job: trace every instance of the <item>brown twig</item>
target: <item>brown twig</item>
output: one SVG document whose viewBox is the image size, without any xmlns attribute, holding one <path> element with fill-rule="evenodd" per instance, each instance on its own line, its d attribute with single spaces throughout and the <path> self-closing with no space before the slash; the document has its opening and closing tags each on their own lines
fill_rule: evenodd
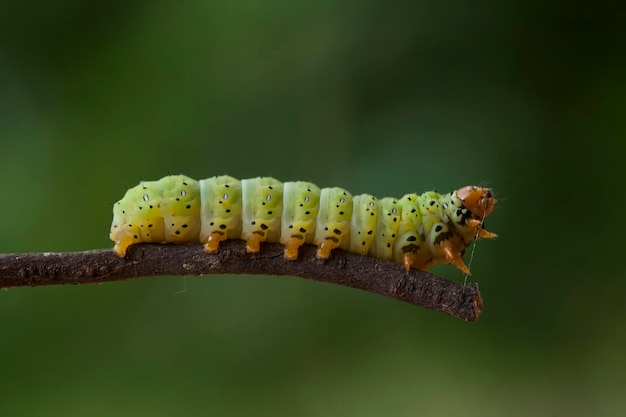
<svg viewBox="0 0 626 417">
<path fill-rule="evenodd" d="M 96 283 L 159 275 L 253 274 L 294 276 L 356 288 L 407 302 L 469 321 L 477 321 L 482 311 L 482 300 L 477 283 L 465 285 L 444 279 L 422 271 L 406 272 L 402 265 L 335 250 L 329 260 L 315 259 L 315 246 L 307 245 L 301 248 L 298 260 L 290 261 L 283 259 L 283 246 L 276 243 L 266 243 L 259 254 L 246 253 L 244 241 L 231 240 L 221 243 L 219 254 L 206 253 L 201 244 L 183 245 L 140 244 L 131 246 L 125 258 L 120 258 L 111 250 L 97 250 L 81 252 L 51 253 L 0 254 L 0 287 Z"/>
</svg>

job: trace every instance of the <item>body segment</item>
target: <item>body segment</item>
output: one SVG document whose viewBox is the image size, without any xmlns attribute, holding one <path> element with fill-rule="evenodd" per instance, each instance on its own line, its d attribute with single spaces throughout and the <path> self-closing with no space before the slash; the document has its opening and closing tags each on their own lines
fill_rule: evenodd
<svg viewBox="0 0 626 417">
<path fill-rule="evenodd" d="M 283 197 L 283 184 L 276 180 L 270 177 L 260 177 L 251 179 L 245 179 L 241 181 L 242 189 L 242 228 L 241 239 L 246 240 L 247 244 L 247 250 L 252 253 L 259 252 L 261 241 L 278 242 L 280 235 L 280 224 L 282 211 Z"/>
<path fill-rule="evenodd" d="M 200 228 L 200 224 L 198 220 L 200 212 L 200 195 L 198 182 L 188 177 L 181 175 L 165 177 L 157 181 L 146 181 L 128 190 L 124 198 L 114 205 L 114 215 L 110 236 L 116 243 L 115 249 L 117 253 L 123 256 L 128 246 L 135 243 L 146 242 L 169 243 L 186 243 L 197 238 Z"/>
<path fill-rule="evenodd" d="M 259 252 L 261 242 L 281 242 L 285 247 L 285 259 L 296 260 L 300 246 L 307 243 L 318 245 L 317 258 L 328 259 L 333 249 L 340 248 L 355 253 L 401 263 L 407 268 L 427 269 L 440 262 L 454 264 L 465 273 L 469 271 L 462 258 L 465 249 L 474 239 L 497 237 L 482 228 L 484 218 L 490 214 L 496 201 L 489 189 L 470 185 L 444 195 L 433 192 L 406 195 L 398 199 L 390 197 L 380 199 L 368 194 L 353 196 L 343 188 L 334 187 L 321 189 L 312 183 L 300 181 L 282 183 L 272 177 L 262 177 L 240 180 L 227 176 L 218 176 L 198 181 L 182 175 L 164 177 L 157 181 L 143 182 L 127 191 L 124 197 L 114 205 L 114 216 L 109 237 L 115 242 L 115 251 L 123 257 L 129 245 L 142 242 L 169 243 L 203 243 L 208 252 L 218 252 L 220 242 L 229 239 L 244 239 L 249 252 Z"/>
<path fill-rule="evenodd" d="M 298 248 L 305 243 L 312 243 L 315 236 L 316 224 L 319 210 L 320 190 L 317 186 L 311 183 L 298 181 L 299 182 L 288 182 L 284 183 L 283 192 L 283 212 L 281 220 L 281 226 L 280 243 L 285 244 L 285 258 L 292 260 L 297 259 Z"/>
<path fill-rule="evenodd" d="M 240 181 L 229 176 L 220 176 L 206 179 L 199 181 L 202 207 L 200 222 L 201 226 L 199 238 L 199 241 L 205 243 L 205 249 L 211 253 L 217 252 L 219 243 L 224 240 L 238 238 L 241 236 L 242 200 L 241 185 Z"/>
<path fill-rule="evenodd" d="M 318 245 L 317 257 L 321 259 L 327 259 L 334 248 L 348 249 L 350 241 L 350 222 L 353 208 L 352 201 L 352 195 L 344 189 L 336 187 L 330 188 L 322 188 L 320 196 L 320 206 L 316 226 L 316 231 L 313 242 L 314 244 Z"/>
<path fill-rule="evenodd" d="M 369 254 L 376 235 L 379 207 L 376 197 L 366 194 L 353 196 L 353 212 L 351 221 L 350 252 L 363 255 Z"/>
</svg>

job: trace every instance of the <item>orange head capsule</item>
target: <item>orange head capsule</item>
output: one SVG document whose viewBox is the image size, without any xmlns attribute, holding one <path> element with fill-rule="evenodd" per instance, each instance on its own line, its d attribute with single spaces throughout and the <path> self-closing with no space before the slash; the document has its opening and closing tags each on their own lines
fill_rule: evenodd
<svg viewBox="0 0 626 417">
<path fill-rule="evenodd" d="M 492 211 L 494 206 L 497 201 L 494 197 L 490 189 L 476 186 L 467 186 L 456 190 L 456 194 L 466 208 L 470 210 L 473 215 L 479 218 L 483 218 L 489 215 Z"/>
</svg>

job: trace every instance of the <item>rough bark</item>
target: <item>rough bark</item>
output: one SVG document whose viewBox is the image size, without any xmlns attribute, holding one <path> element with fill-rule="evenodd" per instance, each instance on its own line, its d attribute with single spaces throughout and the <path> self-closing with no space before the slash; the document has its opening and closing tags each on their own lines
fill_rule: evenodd
<svg viewBox="0 0 626 417">
<path fill-rule="evenodd" d="M 406 272 L 402 265 L 353 254 L 339 250 L 334 250 L 331 259 L 325 260 L 315 259 L 315 246 L 307 245 L 301 248 L 298 260 L 290 261 L 283 259 L 283 246 L 276 243 L 264 243 L 259 254 L 246 253 L 244 241 L 232 240 L 221 243 L 219 254 L 210 254 L 204 251 L 202 245 L 175 245 L 141 244 L 131 246 L 125 258 L 120 258 L 111 249 L 79 252 L 49 253 L 0 254 L 0 287 L 96 283 L 151 276 L 168 275 L 251 274 L 294 276 L 361 289 L 440 312 L 469 321 L 477 321 L 482 311 L 482 299 L 476 282 L 466 285 L 441 278 L 426 272 L 414 270 Z"/>
</svg>

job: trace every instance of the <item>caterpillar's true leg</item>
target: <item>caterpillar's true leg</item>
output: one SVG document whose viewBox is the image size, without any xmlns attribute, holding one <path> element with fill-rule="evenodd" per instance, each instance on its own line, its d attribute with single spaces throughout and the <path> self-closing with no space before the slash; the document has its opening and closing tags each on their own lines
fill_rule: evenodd
<svg viewBox="0 0 626 417">
<path fill-rule="evenodd" d="M 326 238 L 323 242 L 319 244 L 316 254 L 317 259 L 329 259 L 331 251 L 335 248 L 339 247 L 339 241 L 331 238 Z"/>
<path fill-rule="evenodd" d="M 219 232 L 213 232 L 208 236 L 207 241 L 204 246 L 205 250 L 210 253 L 216 253 L 218 250 L 220 242 L 226 240 L 227 236 L 223 233 Z"/>
<path fill-rule="evenodd" d="M 298 256 L 298 250 L 300 246 L 304 243 L 304 240 L 293 237 L 283 244 L 285 248 L 284 251 L 284 255 L 285 259 L 292 260 L 296 260 Z"/>
<path fill-rule="evenodd" d="M 497 234 L 490 232 L 487 231 L 481 227 L 482 222 L 480 220 L 476 219 L 471 219 L 467 221 L 467 224 L 475 229 L 475 233 L 478 237 L 483 238 L 496 238 Z"/>
<path fill-rule="evenodd" d="M 265 236 L 263 236 L 257 233 L 253 233 L 247 240 L 246 242 L 246 246 L 247 252 L 252 253 L 258 253 L 260 250 L 260 243 L 265 240 Z"/>
<path fill-rule="evenodd" d="M 465 264 L 462 258 L 461 252 L 453 247 L 452 243 L 448 240 L 443 240 L 440 244 L 442 250 L 445 256 L 447 262 L 455 265 L 459 269 L 466 274 L 471 275 L 469 268 Z"/>
<path fill-rule="evenodd" d="M 486 231 L 486 230 L 482 228 L 478 228 L 480 229 L 477 229 L 477 233 L 478 237 L 483 238 L 494 238 L 498 237 L 498 235 L 494 233 Z"/>
<path fill-rule="evenodd" d="M 124 230 L 126 231 L 120 231 L 115 237 L 115 245 L 113 249 L 118 256 L 123 257 L 125 256 L 127 248 L 134 243 L 135 237 L 130 231 Z"/>
</svg>

